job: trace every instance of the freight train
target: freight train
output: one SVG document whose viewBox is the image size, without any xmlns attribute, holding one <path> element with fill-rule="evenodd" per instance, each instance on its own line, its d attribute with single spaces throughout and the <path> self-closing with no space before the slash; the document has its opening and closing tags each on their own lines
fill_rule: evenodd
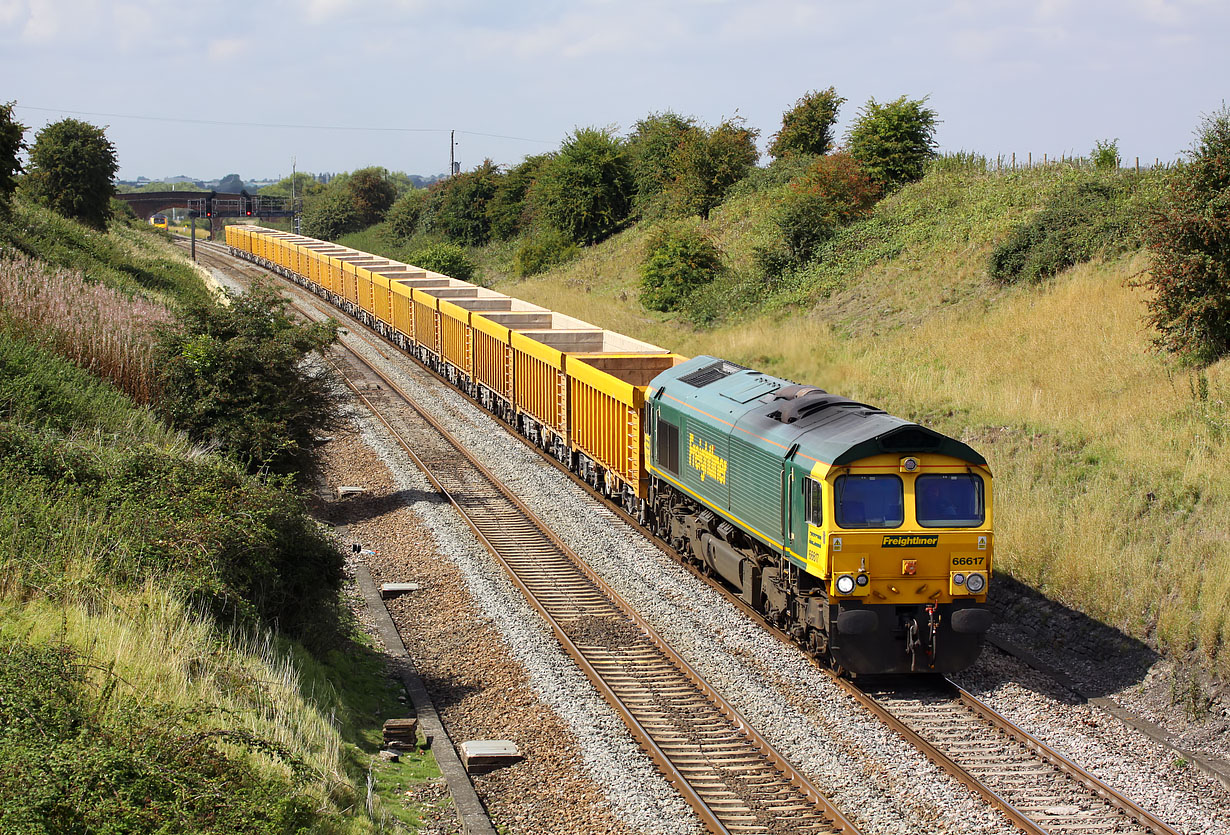
<svg viewBox="0 0 1230 835">
<path fill-rule="evenodd" d="M 992 618 L 985 605 L 992 568 L 992 475 L 986 460 L 966 444 L 882 410 L 711 356 L 688 358 L 521 300 L 444 275 L 315 239 L 252 226 L 228 226 L 225 238 L 232 254 L 251 260 L 312 290 L 412 355 L 575 473 L 706 573 L 716 578 L 817 657 L 851 675 L 960 671 L 975 661 Z"/>
</svg>

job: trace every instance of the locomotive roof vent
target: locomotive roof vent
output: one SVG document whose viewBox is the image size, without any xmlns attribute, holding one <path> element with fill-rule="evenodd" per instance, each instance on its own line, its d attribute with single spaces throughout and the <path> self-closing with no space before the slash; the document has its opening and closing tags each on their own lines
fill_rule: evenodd
<svg viewBox="0 0 1230 835">
<path fill-rule="evenodd" d="M 841 405 L 858 405 L 847 399 L 839 396 L 829 394 L 819 389 L 812 389 L 811 391 L 801 392 L 782 405 L 781 409 L 770 414 L 770 417 L 786 424 L 792 424 L 801 419 L 808 417 L 832 406 Z"/>
<path fill-rule="evenodd" d="M 826 394 L 826 392 L 818 387 L 798 384 L 793 384 L 781 388 L 774 392 L 772 396 L 774 400 L 791 400 L 796 399 L 813 394 Z"/>
<path fill-rule="evenodd" d="M 718 360 L 679 378 L 679 381 L 699 388 L 727 377 L 740 371 L 744 371 L 748 369 L 735 363 L 723 360 Z"/>
</svg>

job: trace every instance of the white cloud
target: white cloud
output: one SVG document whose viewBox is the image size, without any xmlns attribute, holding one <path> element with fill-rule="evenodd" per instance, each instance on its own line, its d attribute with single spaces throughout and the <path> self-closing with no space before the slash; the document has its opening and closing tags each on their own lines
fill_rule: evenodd
<svg viewBox="0 0 1230 835">
<path fill-rule="evenodd" d="M 243 38 L 222 38 L 209 41 L 207 48 L 207 56 L 210 61 L 223 62 L 230 61 L 256 49 L 255 45 Z"/>
</svg>

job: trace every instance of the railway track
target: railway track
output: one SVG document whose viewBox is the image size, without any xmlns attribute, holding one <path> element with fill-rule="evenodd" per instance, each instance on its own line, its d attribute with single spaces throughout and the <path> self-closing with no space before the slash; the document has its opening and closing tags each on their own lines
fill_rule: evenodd
<svg viewBox="0 0 1230 835">
<path fill-rule="evenodd" d="M 1038 835 L 1098 835 L 1102 833 L 1137 833 L 1153 835 L 1175 835 L 1174 830 L 1093 776 L 1006 719 L 972 695 L 949 680 L 938 677 L 922 677 L 906 681 L 838 681 L 860 703 L 883 720 L 936 763 L 999 809 L 1021 830 Z"/>
<path fill-rule="evenodd" d="M 524 505 L 399 387 L 352 351 L 334 361 L 349 386 L 387 428 L 438 489 L 452 503 L 558 637 L 563 647 L 622 719 L 669 780 L 691 804 L 710 831 L 722 833 L 855 833 L 855 827 L 830 806 L 816 787 L 788 763 L 625 603 Z"/>
<path fill-rule="evenodd" d="M 536 602 L 562 643 L 689 802 L 707 805 L 706 794 L 717 802 L 701 818 L 716 832 L 854 831 L 801 776 L 794 774 L 765 795 L 762 774 L 754 767 L 776 759 L 763 741 L 740 748 L 754 731 L 713 693 L 661 639 L 562 543 L 537 544 L 511 562 L 496 551 L 508 537 L 501 529 L 500 515 L 485 517 L 494 538 L 489 538 L 461 504 L 476 507 L 480 518 L 493 506 L 486 497 L 465 493 L 471 479 L 454 474 L 455 498 L 443 481 L 438 483 L 532 601 L 537 588 L 547 603 Z M 1173 835 L 1174 830 L 950 682 L 936 677 L 903 681 L 855 683 L 832 676 L 856 700 L 941 767 L 1006 815 L 1019 829 L 1035 835 L 1129 833 Z M 720 582 L 699 572 L 671 547 L 639 527 L 627 513 L 606 505 L 712 586 L 725 592 Z M 735 784 L 706 771 L 717 752 L 728 753 L 735 772 L 748 776 Z M 556 539 L 531 514 L 523 525 L 508 530 L 513 537 Z M 752 810 L 757 796 L 773 796 L 784 826 Z M 785 642 L 794 643 L 734 595 L 727 597 Z M 574 579 L 564 583 L 544 567 L 548 564 L 573 565 Z M 602 495 L 547 455 L 542 457 L 597 498 Z M 380 339 L 356 330 L 354 334 L 389 358 Z M 361 393 L 366 397 L 384 397 L 375 389 Z M 458 446 L 444 456 L 456 462 Z M 526 574 L 517 575 L 518 559 Z M 318 314 L 333 311 L 318 305 Z M 434 480 L 427 462 L 421 464 Z"/>
</svg>

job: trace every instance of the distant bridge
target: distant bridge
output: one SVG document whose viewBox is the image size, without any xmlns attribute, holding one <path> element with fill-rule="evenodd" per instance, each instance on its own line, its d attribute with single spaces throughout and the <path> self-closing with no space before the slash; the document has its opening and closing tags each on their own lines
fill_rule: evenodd
<svg viewBox="0 0 1230 835">
<path fill-rule="evenodd" d="M 245 191 L 238 193 L 200 192 L 186 191 L 168 191 L 164 192 L 136 192 L 116 195 L 116 198 L 129 204 L 138 216 L 147 218 L 168 209 L 181 208 L 197 213 L 197 217 L 209 219 L 215 237 L 221 232 L 224 218 L 271 218 L 294 217 L 299 207 L 299 201 L 291 198 L 250 195 Z"/>
</svg>

